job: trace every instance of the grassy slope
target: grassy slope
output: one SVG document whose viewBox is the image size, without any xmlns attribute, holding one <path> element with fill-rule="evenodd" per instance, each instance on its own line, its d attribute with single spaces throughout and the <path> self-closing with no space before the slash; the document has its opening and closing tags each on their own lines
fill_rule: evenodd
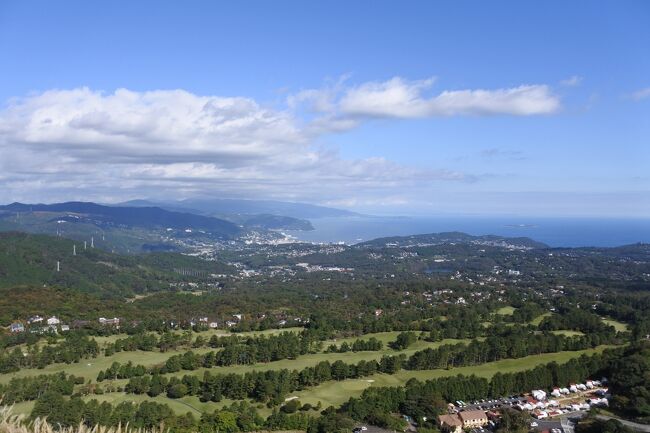
<svg viewBox="0 0 650 433">
<path fill-rule="evenodd" d="M 606 324 L 612 326 L 619 332 L 624 332 L 628 330 L 628 325 L 624 323 L 611 319 L 603 318 L 602 321 Z"/>
<path fill-rule="evenodd" d="M 147 352 L 142 351 L 124 352 L 119 352 L 109 357 L 101 355 L 96 358 L 88 359 L 76 364 L 51 364 L 42 369 L 23 369 L 15 373 L 0 375 L 0 383 L 7 383 L 14 377 L 24 377 L 42 374 L 51 374 L 60 372 L 64 372 L 95 381 L 100 370 L 104 370 L 110 367 L 113 362 L 125 363 L 129 361 L 147 366 L 151 366 L 162 363 L 173 355 L 183 353 L 188 349 L 182 349 L 177 351 L 170 351 L 163 353 L 157 351 Z M 273 329 L 259 332 L 241 333 L 236 335 L 243 335 L 276 334 L 283 331 L 299 332 L 303 328 L 288 328 L 284 330 Z M 107 337 L 95 337 L 100 347 L 103 348 L 105 344 L 114 342 L 116 339 L 126 337 L 123 335 L 114 335 Z M 208 338 L 214 335 L 233 335 L 225 331 L 219 330 L 213 330 L 195 334 L 192 336 L 201 335 Z M 192 350 L 196 353 L 203 353 L 215 350 L 211 348 L 201 348 Z M 180 375 L 185 374 L 189 372 L 182 372 Z"/>
<path fill-rule="evenodd" d="M 514 307 L 510 306 L 504 306 L 506 307 L 502 307 L 496 311 L 496 314 L 505 315 L 511 315 L 514 313 L 515 309 Z"/>
<path fill-rule="evenodd" d="M 533 368 L 538 365 L 554 361 L 562 363 L 585 354 L 598 353 L 610 346 L 601 346 L 597 348 L 571 352 L 563 352 L 529 356 L 524 358 L 516 359 L 510 359 L 487 363 L 477 366 L 455 368 L 447 370 L 443 369 L 416 371 L 409 371 L 403 370 L 394 375 L 378 374 L 362 379 L 354 379 L 337 382 L 331 381 L 316 387 L 293 393 L 292 396 L 297 396 L 302 403 L 310 403 L 314 405 L 320 401 L 325 408 L 330 405 L 339 406 L 351 397 L 357 397 L 367 388 L 373 386 L 402 386 L 411 378 L 425 380 L 461 374 L 468 375 L 474 374 L 480 377 L 490 378 L 497 372 L 505 373 L 525 370 Z M 198 416 L 201 412 L 212 411 L 233 402 L 228 399 L 218 403 L 204 403 L 199 401 L 198 397 L 192 396 L 177 400 L 168 399 L 162 395 L 150 400 L 169 404 L 174 411 L 180 414 L 191 412 Z M 132 401 L 139 402 L 150 398 L 146 396 L 139 396 L 120 393 L 112 393 L 103 395 L 83 397 L 87 400 L 96 399 L 103 401 L 108 401 L 115 404 L 124 401 Z M 28 413 L 31 409 L 33 403 L 22 403 L 15 408 L 16 413 Z M 267 416 L 272 411 L 263 406 L 259 410 L 262 415 Z"/>
<path fill-rule="evenodd" d="M 533 368 L 538 365 L 554 361 L 562 363 L 585 354 L 591 354 L 600 352 L 609 346 L 601 346 L 597 348 L 571 352 L 563 352 L 529 356 L 524 358 L 503 360 L 474 366 L 455 368 L 447 370 L 443 369 L 416 371 L 409 371 L 403 370 L 394 375 L 378 374 L 367 378 L 342 381 L 338 382 L 329 382 L 314 388 L 292 394 L 298 396 L 301 402 L 315 404 L 320 400 L 325 408 L 330 405 L 338 406 L 352 397 L 358 396 L 367 388 L 371 386 L 395 386 L 404 385 L 409 379 L 414 378 L 424 380 L 460 374 L 469 375 L 474 374 L 481 377 L 491 378 L 496 372 L 506 373 L 525 370 Z"/>
</svg>

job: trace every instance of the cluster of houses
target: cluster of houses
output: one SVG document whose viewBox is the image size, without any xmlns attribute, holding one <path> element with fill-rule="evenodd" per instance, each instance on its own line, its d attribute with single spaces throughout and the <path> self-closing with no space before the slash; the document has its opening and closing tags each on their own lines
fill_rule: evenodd
<svg viewBox="0 0 650 433">
<path fill-rule="evenodd" d="M 92 326 L 93 322 L 89 320 L 75 320 L 69 324 L 63 324 L 59 318 L 55 316 L 47 318 L 36 315 L 24 321 L 16 321 L 9 326 L 8 330 L 14 334 L 26 332 L 37 333 L 41 334 L 51 332 L 56 333 L 69 331 L 71 328 L 76 329 L 86 328 Z M 245 318 L 242 313 L 230 315 L 227 321 L 219 322 L 206 316 L 204 317 L 195 317 L 188 320 L 174 321 L 164 321 L 167 325 L 174 329 L 185 329 L 196 326 L 205 327 L 211 329 L 216 329 L 220 327 L 231 328 L 239 324 Z M 300 317 L 290 317 L 284 314 L 274 316 L 277 320 L 277 326 L 282 327 L 301 325 L 309 322 L 309 319 L 304 319 Z M 99 325 L 119 329 L 121 324 L 121 319 L 116 317 L 112 318 L 99 317 L 98 321 Z M 266 314 L 259 314 L 256 319 L 261 320 L 266 318 Z M 376 316 L 380 316 L 383 312 L 380 308 L 374 312 Z M 139 321 L 131 321 L 131 325 L 137 325 Z"/>
<path fill-rule="evenodd" d="M 485 426 L 489 423 L 487 412 L 482 410 L 470 410 L 466 411 L 460 412 L 454 414 L 440 415 L 438 418 L 438 422 L 441 429 L 443 431 L 451 433 L 460 433 L 465 429 L 479 428 Z"/>
<path fill-rule="evenodd" d="M 543 419 L 560 415 L 564 413 L 584 410 L 588 410 L 593 406 L 608 406 L 609 402 L 606 396 L 609 389 L 602 387 L 604 381 L 593 380 L 589 380 L 584 383 L 574 384 L 570 384 L 569 387 L 554 387 L 548 398 L 546 392 L 542 390 L 533 390 L 526 400 L 521 402 L 514 406 L 517 409 L 530 412 L 533 417 L 539 419 Z M 575 395 L 587 391 L 592 391 L 589 397 L 580 402 L 574 399 Z M 561 404 L 564 400 L 574 400 L 567 403 Z"/>
<path fill-rule="evenodd" d="M 58 333 L 59 331 L 66 332 L 71 329 L 71 325 L 65 324 L 56 316 L 52 316 L 46 319 L 38 314 L 27 319 L 26 323 L 20 322 L 14 322 L 9 327 L 9 331 L 12 333 L 22 333 L 28 331 L 35 334 L 40 334 L 49 332 Z M 101 317 L 98 320 L 101 325 L 119 327 L 120 322 L 120 318 L 105 318 Z M 72 327 L 82 327 L 91 322 L 87 321 L 75 321 Z"/>
<path fill-rule="evenodd" d="M 481 430 L 485 426 L 495 426 L 501 417 L 499 408 L 508 407 L 529 413 L 532 418 L 543 419 L 557 416 L 567 413 L 587 410 L 595 406 L 608 406 L 608 389 L 604 386 L 606 379 L 602 380 L 589 380 L 584 383 L 572 384 L 564 388 L 554 387 L 550 393 L 540 389 L 534 390 L 524 397 L 511 397 L 498 400 L 481 401 L 468 405 L 463 402 L 455 402 L 459 407 L 449 404 L 449 414 L 438 416 L 438 424 L 442 432 L 451 433 L 460 433 L 464 430 L 473 429 Z"/>
</svg>

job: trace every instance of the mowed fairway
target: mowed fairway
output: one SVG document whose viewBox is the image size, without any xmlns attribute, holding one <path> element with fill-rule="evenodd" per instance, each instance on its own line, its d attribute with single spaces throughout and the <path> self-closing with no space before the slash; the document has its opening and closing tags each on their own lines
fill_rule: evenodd
<svg viewBox="0 0 650 433">
<path fill-rule="evenodd" d="M 166 376 L 176 376 L 181 377 L 185 375 L 193 375 L 202 377 L 206 371 L 216 374 L 243 374 L 253 371 L 262 371 L 288 369 L 291 370 L 300 370 L 306 367 L 312 367 L 320 362 L 325 361 L 333 362 L 337 360 L 340 360 L 348 364 L 355 364 L 361 361 L 380 360 L 382 356 L 387 355 L 405 354 L 407 357 L 419 350 L 427 348 L 435 348 L 444 344 L 469 343 L 469 339 L 462 340 L 456 339 L 448 339 L 438 342 L 431 342 L 419 341 L 415 343 L 407 349 L 402 351 L 396 351 L 386 347 L 379 351 L 350 352 L 342 353 L 323 353 L 309 354 L 300 356 L 296 359 L 287 359 L 266 363 L 259 363 L 251 365 L 236 365 L 224 367 L 202 368 L 195 370 L 188 371 L 182 370 L 176 373 L 172 373 Z M 119 386 L 124 386 L 129 380 L 115 380 L 109 383 Z"/>
<path fill-rule="evenodd" d="M 611 319 L 603 318 L 602 320 L 606 325 L 613 326 L 616 330 L 618 332 L 623 332 L 628 331 L 628 325 L 624 323 Z"/>
<path fill-rule="evenodd" d="M 68 364 L 51 364 L 42 369 L 23 369 L 15 373 L 5 374 L 0 375 L 0 383 L 6 383 L 15 377 L 22 377 L 63 372 L 95 381 L 99 372 L 110 367 L 113 362 L 126 363 L 130 361 L 135 365 L 139 364 L 149 367 L 163 363 L 171 356 L 184 353 L 191 349 L 182 349 L 175 351 L 169 351 L 162 353 L 157 350 L 153 351 L 135 351 L 119 352 L 107 357 L 103 355 L 103 350 L 106 344 L 113 343 L 119 338 L 125 338 L 125 335 L 115 335 L 106 337 L 94 337 L 100 348 L 100 354 L 97 358 L 85 359 L 78 363 Z M 237 336 L 271 335 L 286 331 L 291 332 L 299 332 L 304 328 L 288 328 L 284 329 L 272 329 L 263 331 L 247 332 L 235 334 L 222 330 L 211 330 L 193 334 L 193 338 L 199 335 L 207 339 L 214 335 L 222 336 L 239 335 Z M 220 349 L 206 348 L 192 349 L 195 353 L 204 353 Z"/>
<path fill-rule="evenodd" d="M 498 372 L 504 373 L 521 371 L 531 369 L 538 365 L 553 362 L 563 363 L 585 354 L 589 355 L 602 352 L 603 350 L 615 346 L 600 346 L 597 348 L 571 352 L 570 351 L 535 355 L 517 359 L 509 359 L 472 366 L 447 369 L 413 371 L 403 370 L 394 375 L 378 374 L 366 378 L 347 380 L 338 382 L 332 381 L 313 388 L 291 394 L 291 396 L 297 396 L 302 403 L 317 404 L 319 400 L 324 407 L 332 405 L 337 407 L 352 397 L 358 397 L 366 389 L 372 386 L 403 386 L 411 377 L 422 381 L 436 378 L 461 374 L 466 375 L 476 375 L 482 377 L 489 378 Z"/>
<path fill-rule="evenodd" d="M 378 374 L 361 379 L 353 379 L 341 381 L 330 381 L 316 387 L 292 393 L 289 397 L 297 397 L 301 402 L 316 405 L 320 401 L 323 408 L 332 405 L 337 407 L 352 397 L 358 397 L 367 388 L 373 386 L 403 386 L 409 379 L 414 378 L 422 381 L 436 378 L 461 374 L 468 375 L 474 374 L 481 377 L 491 378 L 496 372 L 508 373 L 531 369 L 538 365 L 554 361 L 562 363 L 585 354 L 599 353 L 612 346 L 599 346 L 598 348 L 572 352 L 568 351 L 530 356 L 518 359 L 509 359 L 472 366 L 447 369 L 412 371 L 402 370 L 394 375 Z M 116 404 L 126 401 L 131 402 L 152 401 L 168 404 L 178 415 L 190 412 L 198 416 L 202 413 L 210 412 L 231 404 L 233 400 L 224 400 L 217 403 L 199 401 L 198 396 L 188 396 L 181 399 L 170 399 L 162 395 L 152 398 L 145 395 L 126 394 L 121 391 L 99 395 L 91 395 L 82 397 L 86 401 L 95 399 Z M 297 362 L 304 366 L 326 359 L 332 361 L 343 356 L 349 362 L 351 356 L 356 356 L 358 360 L 381 356 L 378 352 L 358 352 L 358 353 L 306 355 L 296 360 L 286 360 L 255 366 L 241 366 L 210 369 L 214 372 L 224 371 L 244 373 L 253 369 L 276 369 L 283 364 L 286 368 L 299 369 Z M 435 343 L 417 342 L 418 349 L 409 349 L 401 353 L 411 353 L 424 347 L 433 347 L 460 340 L 446 340 Z M 30 414 L 34 402 L 26 402 L 15 405 L 13 413 Z M 264 406 L 259 405 L 258 409 L 261 415 L 268 416 L 272 411 Z M 114 383 L 123 385 L 127 381 L 115 381 Z M 181 374 L 197 373 L 196 372 L 181 372 Z M 305 362 L 302 358 L 309 358 Z"/>
<path fill-rule="evenodd" d="M 500 307 L 496 312 L 496 314 L 503 315 L 511 315 L 514 313 L 515 309 L 514 307 L 510 306 Z"/>
<path fill-rule="evenodd" d="M 347 363 L 357 363 L 362 360 L 379 360 L 383 355 L 403 353 L 409 356 L 420 349 L 437 347 L 443 344 L 466 343 L 471 340 L 461 340 L 451 339 L 435 342 L 418 341 L 406 350 L 398 352 L 389 348 L 387 343 L 395 339 L 399 332 L 388 332 L 365 335 L 359 338 L 365 339 L 374 337 L 384 342 L 383 350 L 368 352 L 325 353 L 308 354 L 300 356 L 296 359 L 287 359 L 273 362 L 250 365 L 237 365 L 189 371 L 181 371 L 174 374 L 178 376 L 189 374 L 202 376 L 206 370 L 215 373 L 232 373 L 243 374 L 250 371 L 260 371 L 285 369 L 301 369 L 308 366 L 313 366 L 322 361 L 332 361 L 341 360 Z M 99 372 L 110 367 L 113 362 L 126 363 L 130 361 L 135 365 L 139 364 L 149 367 L 163 363 L 171 356 L 185 352 L 190 349 L 183 349 L 176 351 L 170 351 L 163 353 L 156 351 L 147 352 L 142 351 L 119 352 L 108 357 L 101 355 L 96 358 L 84 359 L 80 363 L 68 364 L 53 364 L 41 369 L 23 369 L 14 373 L 0 375 L 0 383 L 6 383 L 15 377 L 22 377 L 63 372 L 95 381 Z M 333 343 L 340 344 L 344 341 L 353 342 L 357 337 L 325 342 L 325 347 Z M 206 348 L 192 349 L 195 353 L 204 353 L 218 349 Z M 111 382 L 117 385 L 125 385 L 128 380 L 118 380 Z M 200 335 L 208 336 L 217 333 L 214 331 L 208 331 Z M 262 332 L 266 334 L 277 333 L 278 330 Z M 299 328 L 292 328 L 293 333 Z M 224 332 L 222 335 L 231 335 Z M 252 335 L 252 332 L 244 335 Z"/>
</svg>

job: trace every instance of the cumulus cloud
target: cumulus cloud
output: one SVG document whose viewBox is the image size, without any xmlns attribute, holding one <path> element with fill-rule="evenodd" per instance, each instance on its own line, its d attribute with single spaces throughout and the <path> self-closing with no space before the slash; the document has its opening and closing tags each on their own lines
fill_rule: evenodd
<svg viewBox="0 0 650 433">
<path fill-rule="evenodd" d="M 180 90 L 138 92 L 122 89 L 109 93 L 80 88 L 69 90 L 52 90 L 11 101 L 0 113 L 0 169 L 3 177 L 3 200 L 28 199 L 27 194 L 35 194 L 50 201 L 57 199 L 99 197 L 106 200 L 137 196 L 181 196 L 211 194 L 247 197 L 267 197 L 316 201 L 337 197 L 351 190 L 381 195 L 387 189 L 429 184 L 440 181 L 472 181 L 472 175 L 436 168 L 422 168 L 400 165 L 379 157 L 359 159 L 342 159 L 335 150 L 315 147 L 314 141 L 323 134 L 355 127 L 356 121 L 322 117 L 307 121 L 290 108 L 268 108 L 249 98 L 203 96 Z M 330 110 L 326 104 L 314 108 Z M 78 190 L 78 195 L 71 196 L 73 188 Z"/>
<path fill-rule="evenodd" d="M 319 103 L 319 107 L 330 107 L 329 111 L 337 111 L 341 116 L 407 118 L 419 118 L 439 116 L 474 115 L 503 115 L 524 116 L 550 114 L 557 112 L 561 106 L 559 98 L 553 94 L 548 85 L 523 85 L 511 88 L 446 90 L 433 95 L 428 94 L 436 79 L 410 81 L 396 77 L 382 82 L 370 82 L 343 90 L 338 97 L 331 92 L 303 91 L 303 98 L 311 98 L 315 101 L 327 100 L 327 104 Z"/>
<path fill-rule="evenodd" d="M 302 200 L 314 202 L 346 202 L 351 196 L 366 203 L 380 202 L 403 191 L 425 190 L 440 182 L 464 183 L 477 181 L 478 176 L 439 167 L 402 165 L 378 156 L 354 159 L 342 158 L 335 149 L 327 148 L 327 135 L 352 130 L 372 118 L 415 118 L 464 115 L 502 115 L 525 116 L 555 113 L 560 107 L 560 102 L 547 85 L 523 85 L 510 88 L 449 90 L 432 93 L 434 78 L 412 81 L 397 77 L 383 82 L 369 82 L 351 86 L 344 77 L 317 89 L 308 89 L 291 94 L 281 106 L 268 106 L 251 98 L 199 95 L 183 90 L 160 90 L 140 92 L 123 89 L 105 92 L 84 88 L 45 91 L 9 101 L 0 112 L 0 177 L 3 183 L 0 201 L 86 199 L 111 201 L 137 197 L 184 197 L 210 194 L 219 196 Z"/>
</svg>

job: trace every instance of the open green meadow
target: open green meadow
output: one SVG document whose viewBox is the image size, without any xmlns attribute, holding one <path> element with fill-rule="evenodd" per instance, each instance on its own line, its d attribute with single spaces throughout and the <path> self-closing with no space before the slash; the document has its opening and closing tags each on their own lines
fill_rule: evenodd
<svg viewBox="0 0 650 433">
<path fill-rule="evenodd" d="M 499 308 L 496 312 L 496 314 L 503 315 L 511 315 L 514 313 L 515 309 L 514 307 L 510 306 L 506 306 Z"/>
<path fill-rule="evenodd" d="M 411 378 L 415 378 L 421 381 L 460 374 L 467 375 L 476 375 L 480 377 L 490 378 L 497 372 L 505 373 L 521 371 L 533 368 L 538 365 L 553 362 L 563 363 L 584 354 L 588 355 L 601 352 L 605 349 L 613 346 L 599 346 L 598 348 L 572 352 L 570 351 L 529 356 L 517 359 L 509 359 L 486 363 L 481 365 L 447 369 L 425 370 L 412 371 L 402 370 L 394 375 L 378 374 L 362 379 L 353 379 L 337 382 L 328 382 L 316 387 L 302 391 L 293 393 L 292 396 L 297 396 L 302 403 L 317 404 L 319 400 L 325 408 L 331 405 L 339 406 L 351 397 L 358 397 L 367 388 L 374 386 L 402 386 Z"/>
<path fill-rule="evenodd" d="M 450 339 L 437 342 L 428 342 L 419 340 L 407 349 L 403 351 L 397 352 L 389 348 L 387 343 L 394 340 L 399 332 L 388 332 L 364 335 L 363 339 L 374 337 L 384 342 L 384 347 L 381 351 L 365 352 L 326 353 L 306 354 L 295 359 L 288 359 L 251 365 L 236 365 L 224 367 L 204 368 L 191 371 L 181 371 L 173 375 L 182 376 L 188 374 L 202 376 L 208 370 L 214 373 L 232 373 L 243 374 L 250 371 L 260 371 L 284 369 L 301 369 L 309 366 L 313 366 L 322 361 L 331 361 L 341 360 L 347 363 L 357 363 L 362 360 L 379 360 L 382 356 L 390 354 L 403 353 L 408 356 L 419 350 L 438 347 L 443 344 L 466 343 L 471 340 L 462 340 Z M 74 364 L 53 364 L 41 369 L 23 369 L 15 373 L 0 375 L 0 383 L 6 383 L 15 377 L 22 377 L 63 372 L 83 377 L 87 380 L 95 381 L 99 372 L 110 367 L 113 362 L 125 363 L 130 361 L 134 364 L 140 364 L 146 366 L 154 366 L 164 362 L 173 355 L 186 352 L 187 348 L 176 351 L 170 351 L 163 353 L 157 351 L 147 352 L 141 351 L 119 352 L 107 357 L 103 355 Z M 353 342 L 357 337 L 326 342 L 324 347 L 332 343 L 340 344 L 344 341 Z M 219 349 L 205 348 L 193 349 L 194 353 L 204 353 Z M 118 380 L 110 382 L 116 385 L 125 385 L 129 380 Z"/>
<path fill-rule="evenodd" d="M 394 375 L 382 374 L 376 374 L 367 378 L 328 382 L 316 387 L 292 393 L 289 397 L 297 397 L 301 403 L 309 403 L 315 406 L 320 401 L 323 408 L 330 406 L 339 406 L 351 397 L 358 397 L 366 389 L 373 386 L 403 386 L 408 380 L 415 378 L 421 381 L 460 374 L 491 378 L 496 372 L 507 373 L 520 371 L 533 368 L 538 365 L 553 362 L 563 363 L 585 354 L 589 355 L 600 352 L 612 346 L 601 346 L 594 349 L 590 349 L 573 352 L 569 351 L 528 356 L 523 358 L 502 360 L 479 365 L 447 369 L 425 370 L 412 371 L 402 370 Z M 218 403 L 208 402 L 202 402 L 195 396 L 189 396 L 176 400 L 161 396 L 151 398 L 145 395 L 136 395 L 117 392 L 98 395 L 85 396 L 84 400 L 96 399 L 100 401 L 107 401 L 115 404 L 125 401 L 139 402 L 147 400 L 168 404 L 178 415 L 190 412 L 198 416 L 202 413 L 211 411 L 231 404 L 233 400 L 224 400 Z M 15 406 L 14 413 L 29 413 L 34 403 L 22 403 Z M 258 405 L 258 409 L 263 416 L 269 415 L 272 411 L 264 406 Z"/>
<path fill-rule="evenodd" d="M 601 319 L 606 325 L 613 326 L 616 330 L 618 332 L 623 332 L 628 331 L 628 325 L 624 323 L 617 321 L 613 319 L 605 318 Z"/>
<path fill-rule="evenodd" d="M 538 327 L 545 317 L 549 317 L 554 313 L 548 312 L 538 316 L 534 319 L 529 322 L 531 324 Z"/>
</svg>

